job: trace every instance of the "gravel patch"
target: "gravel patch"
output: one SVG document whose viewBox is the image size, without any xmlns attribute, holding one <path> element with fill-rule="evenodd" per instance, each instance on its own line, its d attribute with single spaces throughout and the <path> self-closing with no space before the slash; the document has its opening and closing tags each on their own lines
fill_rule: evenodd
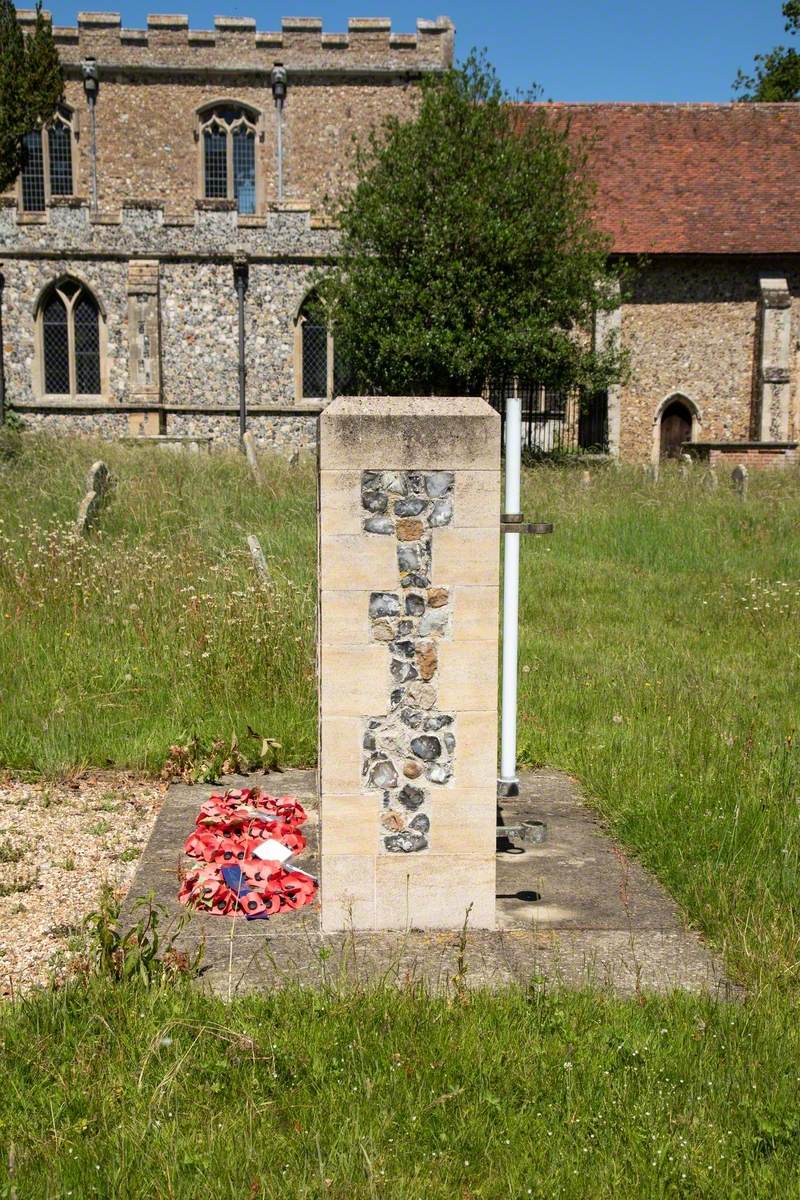
<svg viewBox="0 0 800 1200">
<path fill-rule="evenodd" d="M 125 896 L 168 786 L 153 779 L 126 773 L 99 773 L 77 781 L 28 783 L 13 779 L 0 779 L 0 996 L 14 995 L 46 980 L 81 943 L 81 924 L 85 916 L 96 908 L 102 885 L 109 883 L 121 900 Z"/>
</svg>

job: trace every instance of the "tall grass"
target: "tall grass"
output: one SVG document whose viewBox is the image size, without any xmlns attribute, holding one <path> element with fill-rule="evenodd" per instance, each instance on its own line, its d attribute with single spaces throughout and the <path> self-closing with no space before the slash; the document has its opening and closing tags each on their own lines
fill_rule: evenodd
<svg viewBox="0 0 800 1200">
<path fill-rule="evenodd" d="M 581 488 L 573 473 L 542 470 L 526 475 L 526 511 L 556 523 L 554 536 L 527 545 L 522 559 L 521 755 L 575 773 L 624 841 L 658 872 L 695 921 L 726 949 L 732 968 L 752 983 L 768 978 L 794 987 L 800 958 L 800 762 L 796 734 L 800 703 L 800 473 L 771 474 L 751 478 L 750 499 L 743 504 L 723 482 L 715 492 L 699 470 L 688 479 L 668 471 L 656 486 L 632 471 L 597 472 L 592 487 Z"/>
<path fill-rule="evenodd" d="M 273 462 L 267 483 L 256 486 L 239 454 L 193 455 L 64 440 L 24 439 L 22 455 L 0 467 L 0 761 L 9 768 L 55 771 L 83 764 L 159 768 L 171 744 L 237 734 L 244 741 L 249 728 L 281 742 L 285 762 L 313 762 L 315 551 L 313 471 Z M 100 455 L 108 462 L 117 485 L 93 535 L 81 540 L 71 530 L 89 463 Z M 259 535 L 269 564 L 272 583 L 266 588 L 256 580 L 245 539 L 250 532 Z"/>
<path fill-rule="evenodd" d="M 83 1198 L 253 1200 L 490 1200 L 702 1198 L 732 1200 L 796 1195 L 800 1129 L 797 1105 L 798 1027 L 788 1009 L 718 1004 L 684 996 L 625 1003 L 603 995 L 517 991 L 431 997 L 415 990 L 278 992 L 225 1005 L 188 989 L 156 990 L 100 982 L 34 997 L 0 1010 L 5 1079 L 0 1094 L 0 1194 L 35 1200 L 72 1195 Z"/>
</svg>

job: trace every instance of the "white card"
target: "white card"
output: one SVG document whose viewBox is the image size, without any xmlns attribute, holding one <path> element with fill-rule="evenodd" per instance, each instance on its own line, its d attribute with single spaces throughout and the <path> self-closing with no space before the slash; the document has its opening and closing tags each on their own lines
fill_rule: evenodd
<svg viewBox="0 0 800 1200">
<path fill-rule="evenodd" d="M 275 839 L 267 839 L 258 846 L 253 852 L 253 856 L 263 860 L 276 861 L 282 864 L 292 855 L 293 851 Z"/>
</svg>

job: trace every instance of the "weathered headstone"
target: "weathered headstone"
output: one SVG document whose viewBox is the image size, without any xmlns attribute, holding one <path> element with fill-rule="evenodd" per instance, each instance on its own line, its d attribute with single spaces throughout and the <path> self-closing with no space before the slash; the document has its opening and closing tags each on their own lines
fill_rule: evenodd
<svg viewBox="0 0 800 1200">
<path fill-rule="evenodd" d="M 581 483 L 582 487 L 587 488 L 591 486 L 592 482 L 592 476 L 591 472 L 587 469 L 582 471 L 581 478 Z"/>
<path fill-rule="evenodd" d="M 270 574 L 260 542 L 256 535 L 248 535 L 247 541 L 256 575 L 261 583 L 266 584 L 270 583 Z"/>
<path fill-rule="evenodd" d="M 242 441 L 250 470 L 256 482 L 261 482 L 261 473 L 254 439 L 251 431 L 246 431 L 243 436 Z"/>
<path fill-rule="evenodd" d="M 89 469 L 86 482 L 87 490 L 80 504 L 76 521 L 76 530 L 81 536 L 85 536 L 90 530 L 106 501 L 111 485 L 110 476 L 107 466 L 102 460 L 98 460 Z"/>
<path fill-rule="evenodd" d="M 734 490 L 742 500 L 747 500 L 748 484 L 748 472 L 747 467 L 743 464 L 739 464 L 732 470 L 731 477 Z"/>
<path fill-rule="evenodd" d="M 440 398 L 343 398 L 332 402 L 320 418 L 320 754 L 322 923 L 324 929 L 461 928 L 469 909 L 469 925 L 488 929 L 494 925 L 499 534 L 499 417 L 483 400 Z"/>
</svg>

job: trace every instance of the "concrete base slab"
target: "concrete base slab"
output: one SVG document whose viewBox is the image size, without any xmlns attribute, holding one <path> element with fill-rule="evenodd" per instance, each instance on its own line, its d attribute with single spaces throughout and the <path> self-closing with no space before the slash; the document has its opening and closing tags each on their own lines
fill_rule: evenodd
<svg viewBox="0 0 800 1200">
<path fill-rule="evenodd" d="M 547 823 L 547 838 L 542 844 L 509 843 L 497 856 L 497 931 L 467 931 L 463 934 L 427 932 L 322 934 L 318 904 L 260 922 L 193 914 L 177 943 L 189 951 L 205 940 L 203 984 L 225 996 L 296 983 L 310 986 L 421 983 L 434 988 L 451 986 L 456 979 L 470 987 L 496 987 L 547 982 L 570 986 L 608 989 L 623 995 L 681 989 L 736 998 L 740 990 L 726 979 L 722 965 L 694 932 L 686 928 L 676 904 L 649 872 L 619 849 L 581 798 L 576 783 L 561 773 L 538 771 L 520 773 L 520 796 L 501 801 L 498 824 L 513 825 L 530 818 Z M 168 794 L 128 894 L 124 916 L 135 898 L 150 892 L 176 918 L 185 911 L 177 902 L 180 873 L 190 862 L 181 851 L 201 804 L 217 787 L 173 785 Z M 319 827 L 315 771 L 289 771 L 269 776 L 225 779 L 225 786 L 257 785 L 272 793 L 297 796 L 309 812 L 306 851 L 294 861 L 305 869 L 318 873 Z"/>
</svg>

